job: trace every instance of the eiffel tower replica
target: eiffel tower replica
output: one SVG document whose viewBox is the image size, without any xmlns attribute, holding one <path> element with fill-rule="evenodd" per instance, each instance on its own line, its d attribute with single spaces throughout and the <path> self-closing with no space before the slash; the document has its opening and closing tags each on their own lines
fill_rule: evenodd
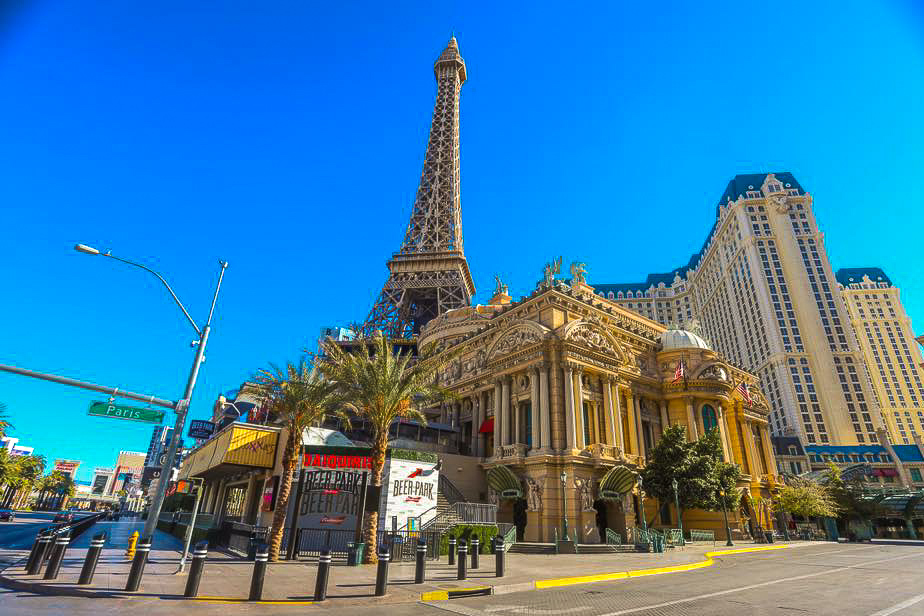
<svg viewBox="0 0 924 616">
<path fill-rule="evenodd" d="M 378 330 L 390 339 L 415 338 L 426 323 L 448 310 L 470 305 L 476 289 L 463 251 L 460 198 L 459 120 L 459 95 L 461 86 L 466 80 L 466 66 L 460 55 L 456 39 L 452 37 L 434 65 L 437 87 L 437 95 L 423 169 L 413 208 L 401 248 L 387 263 L 390 274 L 370 313 L 358 333 L 367 336 Z"/>
</svg>

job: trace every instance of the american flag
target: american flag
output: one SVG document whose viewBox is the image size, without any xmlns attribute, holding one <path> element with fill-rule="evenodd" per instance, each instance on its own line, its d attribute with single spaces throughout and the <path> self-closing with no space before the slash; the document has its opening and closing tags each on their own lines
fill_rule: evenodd
<svg viewBox="0 0 924 616">
<path fill-rule="evenodd" d="M 748 404 L 753 404 L 753 401 L 751 397 L 747 383 L 741 381 L 737 388 L 739 392 L 743 395 Z"/>
<path fill-rule="evenodd" d="M 683 360 L 679 361 L 675 370 L 674 380 L 673 378 L 672 384 L 677 382 L 682 379 L 685 375 L 685 370 Z"/>
</svg>

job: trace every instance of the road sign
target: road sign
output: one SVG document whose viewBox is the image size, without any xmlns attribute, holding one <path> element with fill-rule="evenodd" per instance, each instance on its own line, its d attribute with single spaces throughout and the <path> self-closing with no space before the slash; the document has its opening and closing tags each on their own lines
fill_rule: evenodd
<svg viewBox="0 0 924 616">
<path fill-rule="evenodd" d="M 204 420 L 192 420 L 188 432 L 188 436 L 195 439 L 209 439 L 215 431 L 215 423 Z"/>
<path fill-rule="evenodd" d="M 164 422 L 165 411 L 148 408 L 134 407 L 98 401 L 92 402 L 88 410 L 88 415 L 106 417 L 110 417 L 138 421 L 146 423 L 159 424 Z"/>
</svg>

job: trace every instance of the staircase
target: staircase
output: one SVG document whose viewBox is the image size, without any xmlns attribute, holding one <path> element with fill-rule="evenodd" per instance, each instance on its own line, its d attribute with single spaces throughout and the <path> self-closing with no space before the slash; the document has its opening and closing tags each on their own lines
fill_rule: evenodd
<svg viewBox="0 0 924 616">
<path fill-rule="evenodd" d="M 462 517 L 454 510 L 452 505 L 444 495 L 443 491 L 439 489 L 437 497 L 437 505 L 430 519 L 421 523 L 421 531 L 431 531 L 439 533 L 441 535 L 447 530 L 452 527 L 463 522 Z"/>
<path fill-rule="evenodd" d="M 509 553 L 530 554 L 556 554 L 556 548 L 554 543 L 515 542 L 508 550 Z"/>
</svg>

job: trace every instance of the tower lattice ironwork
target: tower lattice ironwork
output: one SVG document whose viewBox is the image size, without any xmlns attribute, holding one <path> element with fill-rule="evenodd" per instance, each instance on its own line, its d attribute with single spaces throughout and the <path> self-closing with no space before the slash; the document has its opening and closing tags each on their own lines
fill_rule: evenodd
<svg viewBox="0 0 924 616">
<path fill-rule="evenodd" d="M 475 288 L 463 250 L 460 197 L 459 120 L 459 91 L 466 78 L 466 67 L 453 36 L 433 66 L 437 82 L 437 95 L 422 174 L 404 240 L 400 249 L 387 263 L 390 275 L 361 329 L 361 334 L 368 335 L 377 330 L 391 338 L 406 338 L 416 336 L 424 324 L 445 311 L 470 305 Z"/>
</svg>

